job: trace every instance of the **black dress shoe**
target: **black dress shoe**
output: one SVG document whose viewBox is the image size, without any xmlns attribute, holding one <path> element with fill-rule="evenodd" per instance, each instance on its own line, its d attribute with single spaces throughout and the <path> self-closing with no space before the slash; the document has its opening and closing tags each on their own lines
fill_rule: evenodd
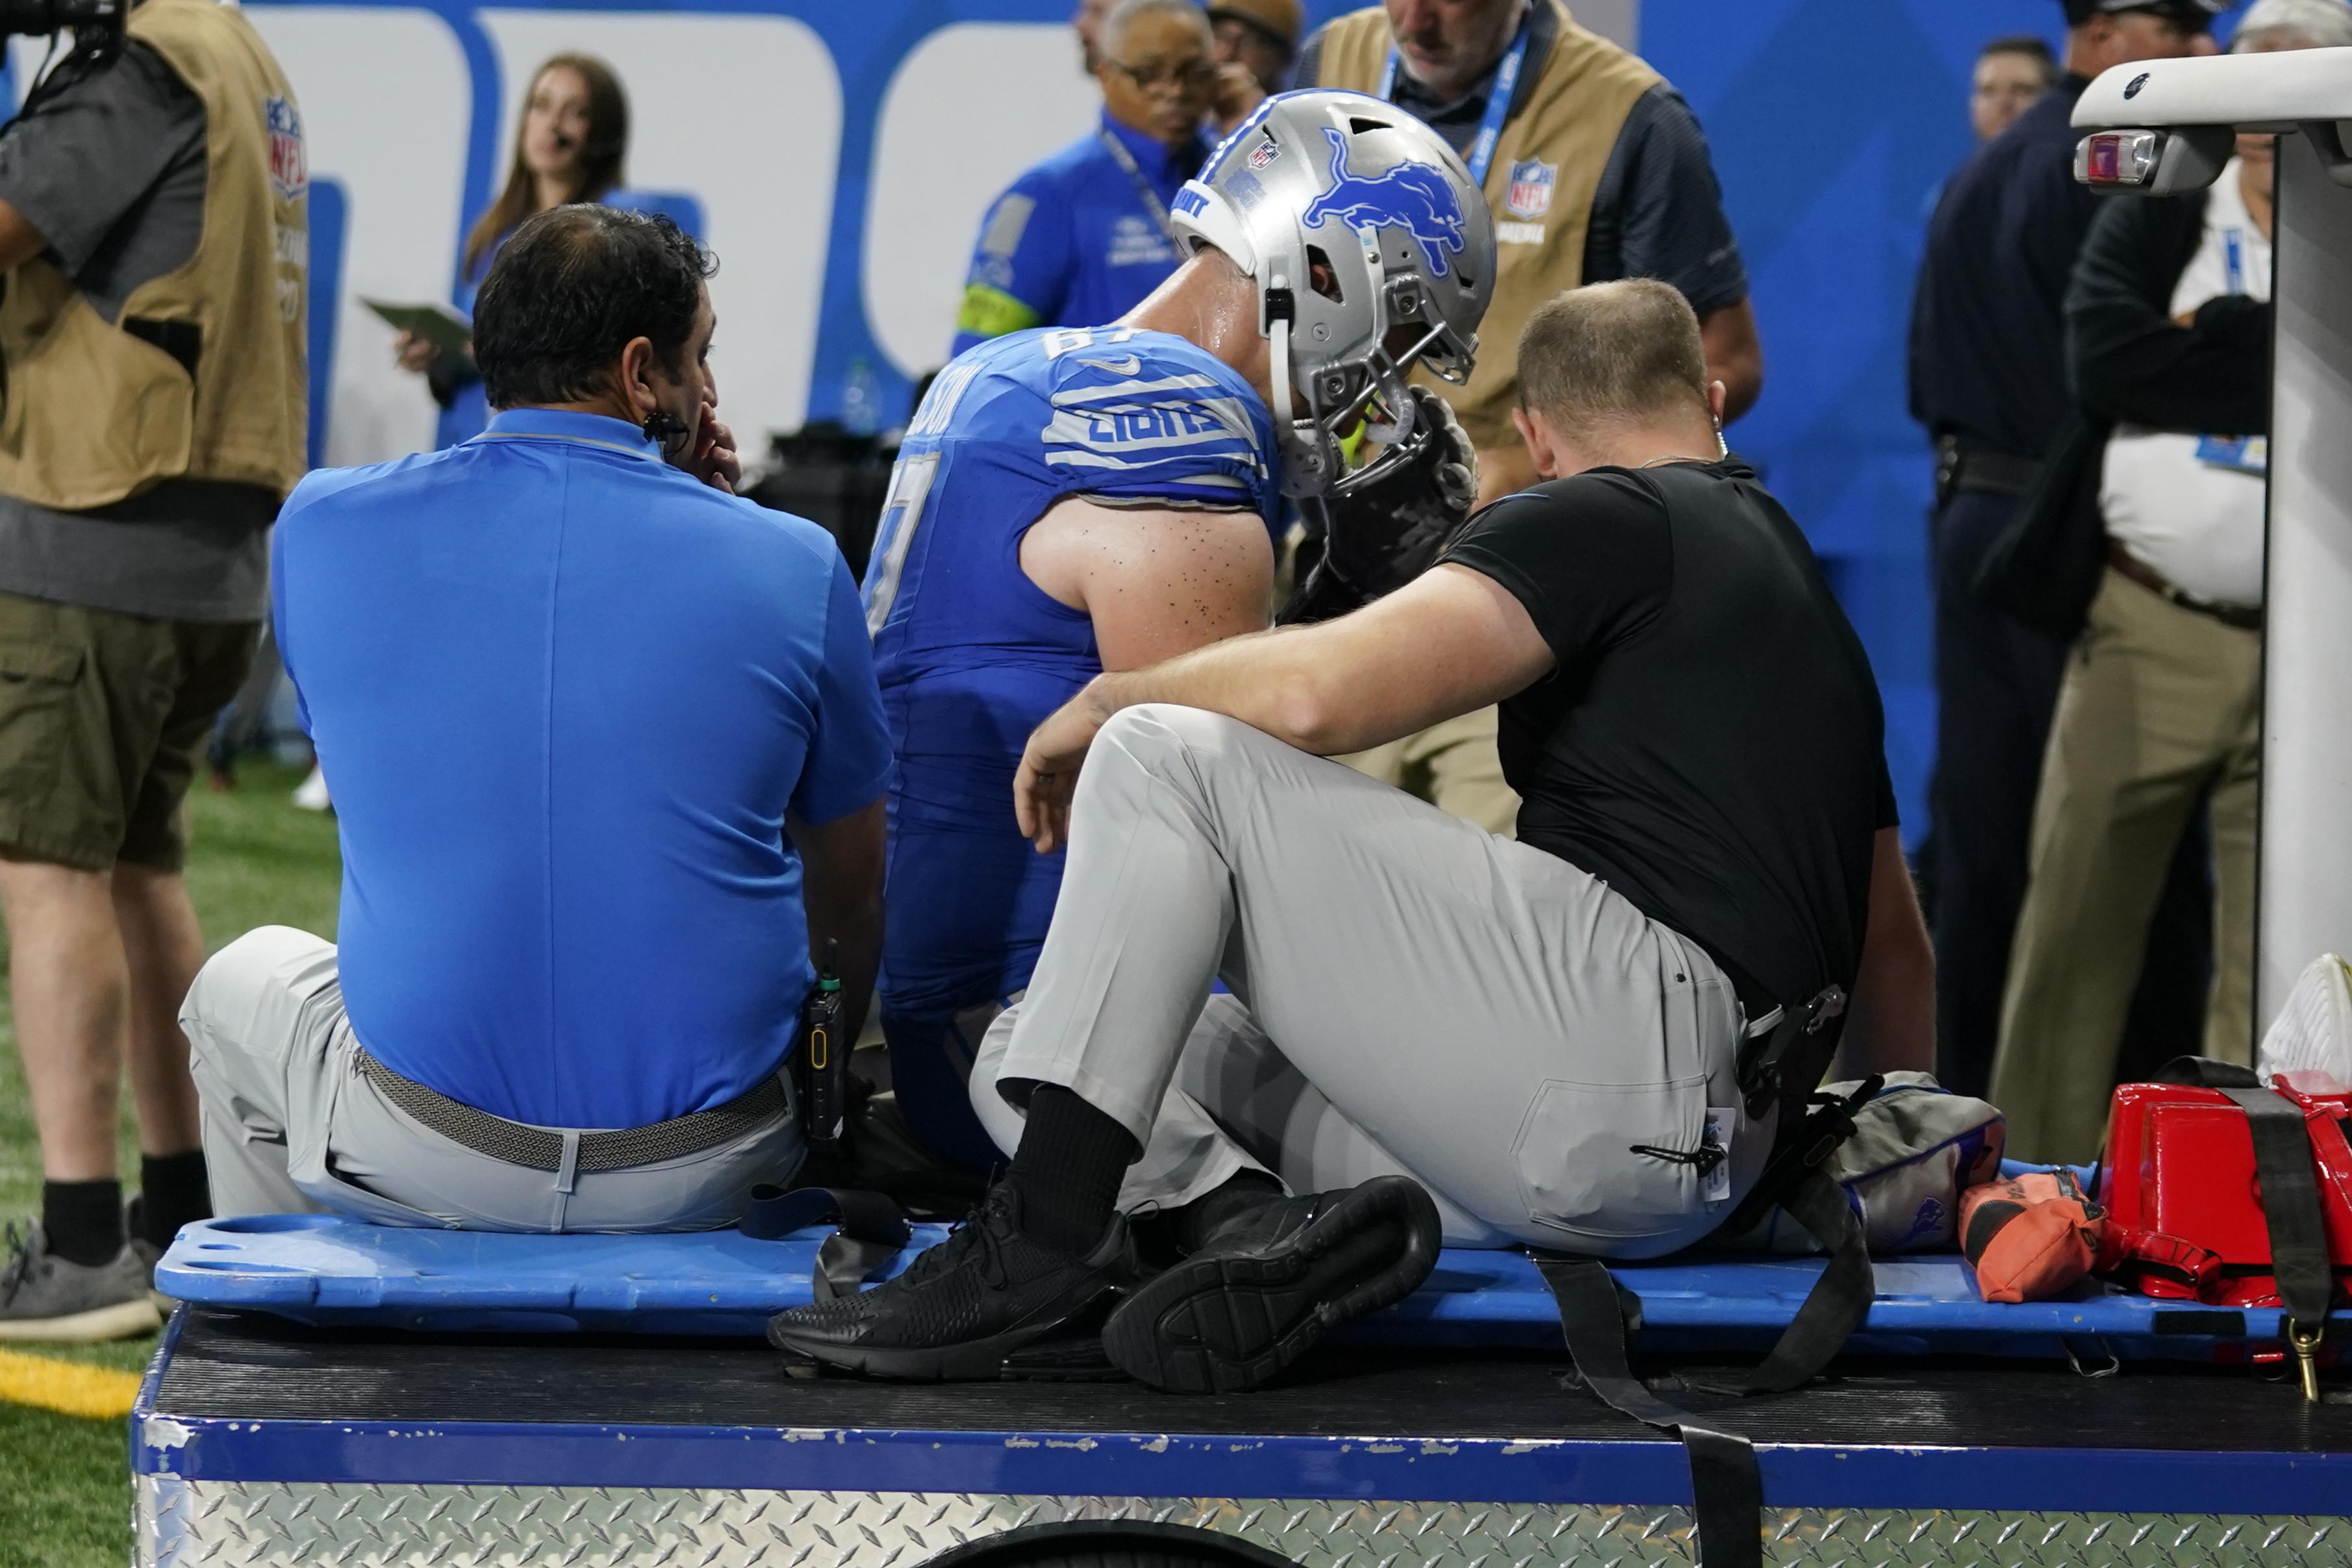
<svg viewBox="0 0 2352 1568">
<path fill-rule="evenodd" d="M 1105 1325 L 1102 1346 L 1110 1360 L 1132 1377 L 1160 1389 L 1186 1393 L 1236 1392 L 1261 1386 L 1294 1362 L 1329 1329 L 1404 1299 L 1430 1275 L 1442 1242 L 1442 1226 L 1434 1203 L 1416 1181 L 1386 1175 L 1349 1189 L 1293 1198 L 1273 1197 L 1226 1220 L 1193 1254 L 1146 1282 L 1115 1310 Z"/>
<path fill-rule="evenodd" d="M 772 1317 L 766 1336 L 778 1348 L 828 1364 L 884 1378 L 913 1381 L 991 1380 L 1004 1375 L 1007 1358 L 1085 1314 L 1112 1289 L 1129 1254 L 1125 1222 L 1116 1215 L 1097 1244 L 1082 1257 L 1044 1247 L 1019 1230 L 1019 1197 L 1008 1183 L 999 1183 L 975 1212 L 945 1240 L 919 1256 L 902 1275 L 857 1295 L 820 1301 Z"/>
</svg>

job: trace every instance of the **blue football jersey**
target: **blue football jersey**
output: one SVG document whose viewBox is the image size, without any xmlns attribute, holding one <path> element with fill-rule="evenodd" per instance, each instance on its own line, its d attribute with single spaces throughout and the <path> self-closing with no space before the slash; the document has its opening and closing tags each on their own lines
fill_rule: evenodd
<svg viewBox="0 0 2352 1568">
<path fill-rule="evenodd" d="M 1127 328 L 1030 331 L 982 342 L 940 374 L 905 435 L 865 579 L 864 596 L 897 763 L 892 793 L 882 999 L 899 1014 L 940 1015 L 1024 988 L 1055 905 L 1063 858 L 1037 856 L 1019 833 L 1013 807 L 1013 780 L 1029 732 L 1102 669 L 1088 614 L 1056 602 L 1024 574 L 1018 556 L 1024 531 L 1061 498 L 1080 495 L 1109 503 L 1202 505 L 1254 510 L 1273 526 L 1279 509 L 1271 416 L 1256 392 L 1230 368 L 1185 339 Z"/>
</svg>

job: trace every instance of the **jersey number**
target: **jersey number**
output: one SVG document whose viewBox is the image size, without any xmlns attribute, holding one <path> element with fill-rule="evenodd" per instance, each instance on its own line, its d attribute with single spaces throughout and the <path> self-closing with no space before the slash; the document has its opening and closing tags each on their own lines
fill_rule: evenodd
<svg viewBox="0 0 2352 1568">
<path fill-rule="evenodd" d="M 1138 330 L 1132 327 L 1047 330 L 1042 336 L 1041 346 L 1046 358 L 1053 359 L 1070 352 L 1089 348 L 1098 344 L 1122 344 L 1132 339 Z"/>
<path fill-rule="evenodd" d="M 902 457 L 894 467 L 865 588 L 866 610 L 869 637 L 879 635 L 897 598 L 910 545 L 920 525 L 940 456 L 937 451 Z"/>
</svg>

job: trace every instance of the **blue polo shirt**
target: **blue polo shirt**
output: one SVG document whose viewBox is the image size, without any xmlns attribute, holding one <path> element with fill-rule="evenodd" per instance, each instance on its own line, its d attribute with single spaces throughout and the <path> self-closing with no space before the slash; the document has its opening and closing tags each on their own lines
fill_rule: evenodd
<svg viewBox="0 0 2352 1568">
<path fill-rule="evenodd" d="M 627 424 L 591 416 L 518 409 L 459 447 L 369 468 L 313 472 L 286 502 L 274 538 L 273 624 L 339 812 L 344 866 L 340 931 L 342 995 L 358 1041 L 386 1066 L 465 1103 L 511 1120 L 562 1128 L 629 1128 L 709 1108 L 747 1092 L 783 1061 L 811 977 L 798 859 L 784 836 L 785 812 L 823 824 L 879 799 L 890 772 L 889 744 L 857 593 L 833 539 L 814 524 L 698 485 Z"/>
<path fill-rule="evenodd" d="M 1042 325 L 1089 326 L 1115 321 L 1173 272 L 1181 258 L 1168 237 L 1167 206 L 1207 158 L 1209 145 L 1198 137 L 1175 150 L 1104 113 L 1097 130 L 1024 174 L 988 210 L 973 253 L 950 357 L 987 339 Z M 1111 148 L 1112 142 L 1132 161 L 1132 175 Z"/>
</svg>

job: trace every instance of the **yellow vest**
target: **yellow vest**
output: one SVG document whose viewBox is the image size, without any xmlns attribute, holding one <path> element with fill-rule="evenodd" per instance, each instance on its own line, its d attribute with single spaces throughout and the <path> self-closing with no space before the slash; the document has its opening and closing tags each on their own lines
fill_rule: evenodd
<svg viewBox="0 0 2352 1568">
<path fill-rule="evenodd" d="M 201 100 L 205 113 L 207 169 L 203 227 L 194 256 L 180 268 L 137 287 L 110 326 L 54 263 L 37 257 L 0 280 L 0 492 L 62 510 L 110 504 L 173 478 L 239 482 L 286 493 L 304 472 L 306 439 L 307 176 L 299 110 L 282 72 L 243 15 L 213 0 L 145 0 L 131 13 L 127 36 L 154 50 Z M 133 321 L 196 330 L 194 375 L 166 350 L 123 329 Z"/>
<path fill-rule="evenodd" d="M 1424 374 L 1418 378 L 1444 395 L 1472 441 L 1482 450 L 1507 447 L 1517 441 L 1509 415 L 1518 395 L 1517 338 L 1532 310 L 1556 294 L 1581 284 L 1587 226 L 1596 189 L 1624 122 L 1637 100 L 1664 79 L 1632 53 L 1577 26 L 1560 0 L 1535 0 L 1556 12 L 1558 37 L 1520 110 L 1505 124 L 1486 172 L 1484 189 L 1496 223 L 1499 271 L 1482 328 L 1475 370 L 1466 386 L 1452 387 Z M 1318 86 L 1378 94 L 1392 44 L 1385 9 L 1375 6 L 1338 18 L 1325 31 Z M 1527 171 L 1514 199 L 1513 165 L 1531 162 L 1540 166 Z"/>
</svg>

